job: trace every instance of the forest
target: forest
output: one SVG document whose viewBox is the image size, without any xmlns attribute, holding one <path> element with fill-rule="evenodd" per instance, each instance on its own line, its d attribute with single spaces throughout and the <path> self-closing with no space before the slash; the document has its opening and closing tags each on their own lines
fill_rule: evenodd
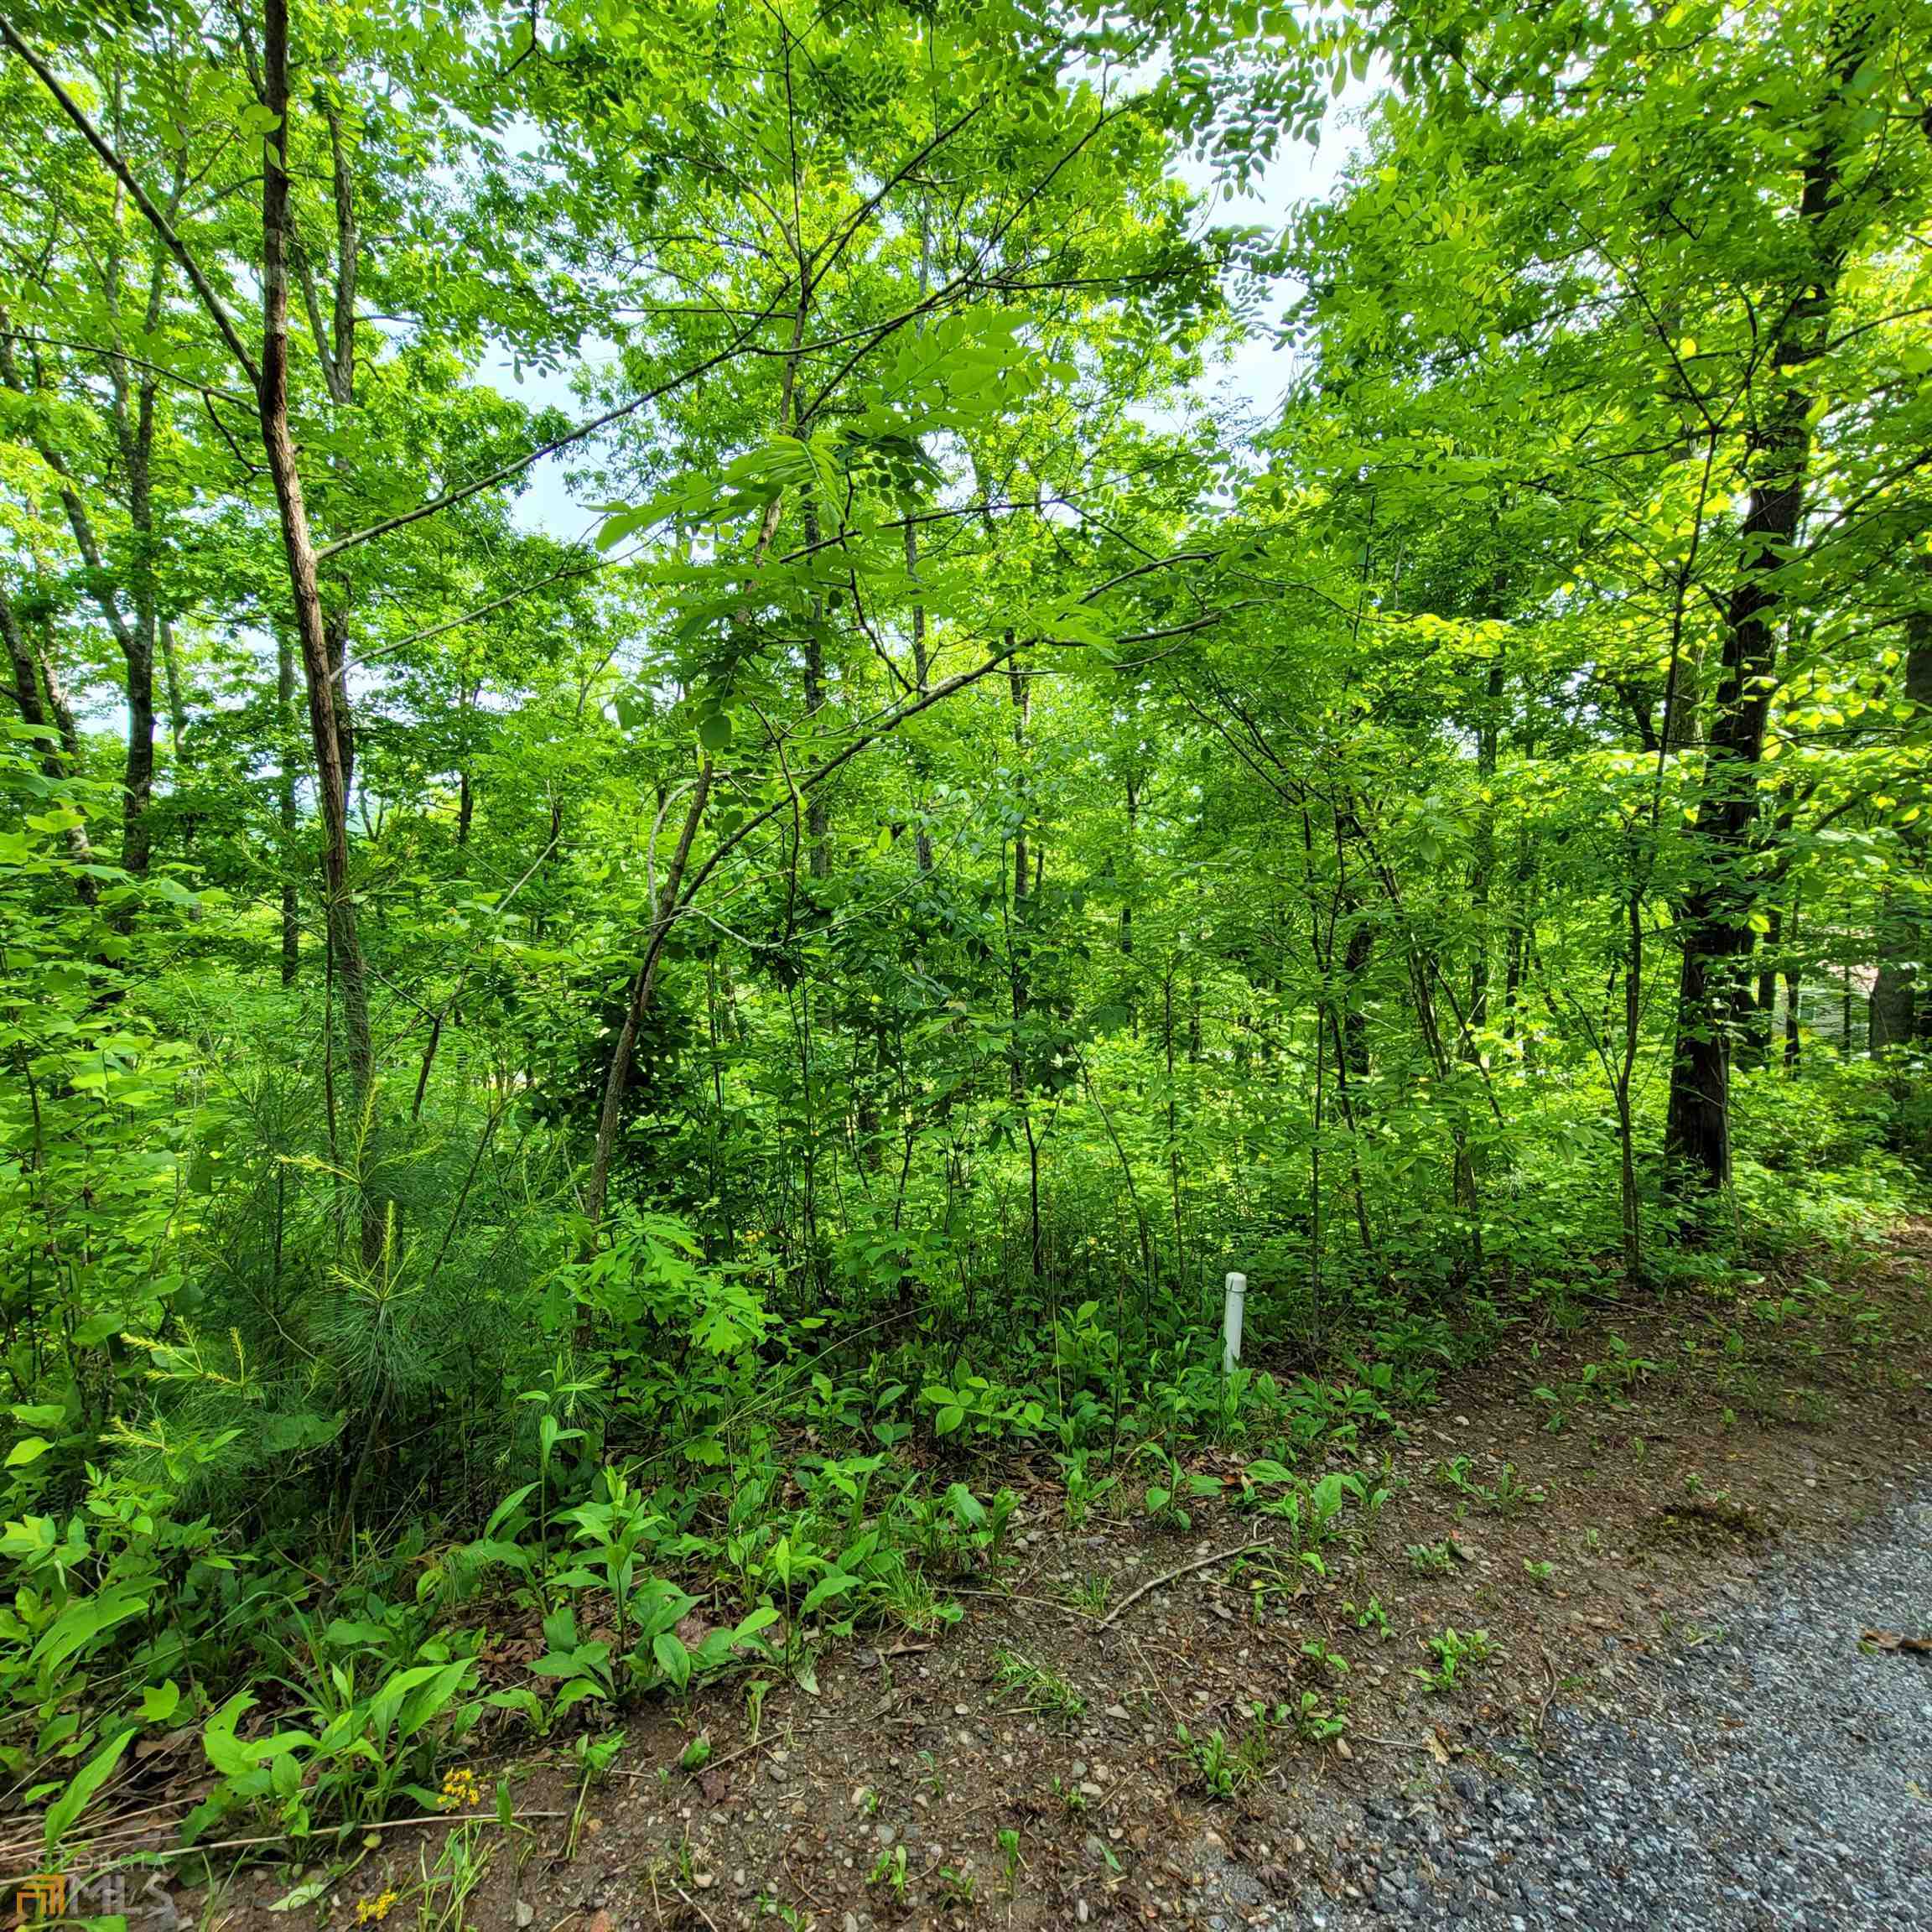
<svg viewBox="0 0 1932 1932">
<path fill-rule="evenodd" d="M 844 1644 L 947 1640 L 1027 1511 L 1172 1524 L 1222 1482 L 1202 1457 L 1243 1444 L 1326 1522 L 1323 1457 L 1429 1405 L 1524 1326 L 1731 1294 L 1784 1257 L 1840 1252 L 1924 1205 L 1932 1097 L 1932 8 L 1924 0 L 6 0 L 0 23 L 0 1315 L 5 1376 L 0 1755 L 21 1869 L 84 1840 L 158 1749 L 199 1774 L 169 1843 L 314 1843 L 475 1794 L 468 1762 L 541 1747 L 600 1770 L 618 1727 L 717 1687 L 806 1685 Z M 1223 1279 L 1248 1280 L 1242 1361 L 1223 1363 Z M 540 1629 L 527 1672 L 485 1668 L 503 1628 Z"/>
</svg>

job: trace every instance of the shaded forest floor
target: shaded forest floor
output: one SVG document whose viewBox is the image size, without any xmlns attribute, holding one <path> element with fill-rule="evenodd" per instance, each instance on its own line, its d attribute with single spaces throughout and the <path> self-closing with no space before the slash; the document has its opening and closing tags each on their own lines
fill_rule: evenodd
<svg viewBox="0 0 1932 1932">
<path fill-rule="evenodd" d="M 1031 1462 L 974 1474 L 1019 1488 L 1023 1503 L 998 1575 L 963 1592 L 964 1620 L 933 1639 L 886 1634 L 819 1664 L 817 1696 L 783 1681 L 766 1696 L 754 1730 L 742 1682 L 626 1715 L 625 1745 L 605 1775 L 588 1784 L 566 1743 L 508 1766 L 520 1825 L 507 1835 L 482 1810 L 433 1827 L 371 1834 L 289 1906 L 291 1867 L 245 1867 L 175 1901 L 206 1932 L 351 1926 L 392 1893 L 387 1921 L 434 1932 L 631 1932 L 632 1928 L 1043 1926 L 1273 1923 L 1265 1902 L 1330 1897 L 1344 1913 L 1374 1901 L 1364 1807 L 1480 1766 L 1498 1737 L 1535 1737 L 1554 1711 L 1586 1711 L 1612 1698 L 1643 1659 L 1711 1640 L 1770 1557 L 1830 1545 L 1899 1497 L 1932 1457 L 1932 1225 L 1919 1223 L 1827 1285 L 1812 1261 L 1792 1261 L 1737 1299 L 1695 1293 L 1574 1306 L 1568 1323 L 1514 1327 L 1500 1352 L 1337 1467 L 1389 1472 L 1389 1499 L 1354 1538 L 1325 1547 L 1326 1577 L 1293 1558 L 1280 1520 L 1215 1499 L 1193 1506 L 1184 1533 L 1095 1514 L 1070 1528 L 1059 1488 Z M 1416 1673 L 1441 1670 L 1446 1630 L 1462 1636 L 1454 1685 L 1432 1688 Z M 1247 1457 L 1204 1449 L 1192 1466 L 1230 1478 Z M 710 1746 L 701 1768 L 679 1768 L 697 1736 Z M 1254 1705 L 1284 1719 L 1254 1730 Z"/>
</svg>

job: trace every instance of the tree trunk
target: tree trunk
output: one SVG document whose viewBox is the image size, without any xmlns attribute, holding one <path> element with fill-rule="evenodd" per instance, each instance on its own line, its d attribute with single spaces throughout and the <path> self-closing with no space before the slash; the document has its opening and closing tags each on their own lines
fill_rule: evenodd
<svg viewBox="0 0 1932 1932">
<path fill-rule="evenodd" d="M 122 865 L 137 876 L 146 870 L 152 853 L 144 820 L 153 783 L 153 644 L 150 632 L 143 647 L 143 626 L 138 617 L 132 625 L 122 608 L 90 514 L 65 459 L 48 435 L 37 427 L 29 430 L 35 449 L 55 477 L 56 491 L 81 562 L 89 595 L 120 651 L 126 667 L 128 726 L 123 782 Z M 117 423 L 123 463 L 127 468 L 131 489 L 130 517 L 139 547 L 143 516 L 152 524 L 147 498 L 146 453 L 131 451 L 132 431 Z M 0 379 L 22 397 L 33 398 L 38 393 L 26 381 L 13 355 L 4 311 L 0 309 Z M 152 434 L 152 392 L 149 388 L 148 436 Z M 141 474 L 138 491 L 134 481 L 137 467 Z"/>
<path fill-rule="evenodd" d="M 280 971 L 283 987 L 293 987 L 298 977 L 300 947 L 299 888 L 294 868 L 297 821 L 297 780 L 293 753 L 293 730 L 294 661 L 285 630 L 277 626 L 277 722 L 280 748 L 278 757 L 278 803 L 282 847 L 280 901 Z"/>
<path fill-rule="evenodd" d="M 170 742 L 177 766 L 184 762 L 184 735 L 186 725 L 186 704 L 173 623 L 163 618 L 159 625 L 158 633 L 168 709 Z"/>
<path fill-rule="evenodd" d="M 128 718 L 124 780 L 122 865 L 136 877 L 146 874 L 152 858 L 152 832 L 148 819 L 154 781 L 154 667 L 158 625 L 158 600 L 154 578 L 152 485 L 154 384 L 151 379 L 140 386 L 132 434 L 122 433 L 123 460 L 127 466 L 131 531 L 134 555 L 131 574 L 135 620 L 123 640 Z"/>
<path fill-rule="evenodd" d="M 914 601 L 911 614 L 911 631 L 916 692 L 921 697 L 926 693 L 930 673 L 927 612 L 922 602 Z M 933 850 L 929 830 L 922 819 L 915 834 L 916 862 L 921 874 L 931 873 L 933 866 Z M 909 519 L 905 530 L 905 555 L 908 575 L 917 584 L 918 554 L 917 525 Z"/>
<path fill-rule="evenodd" d="M 131 382 L 127 368 L 117 356 L 108 362 L 113 388 L 112 418 L 126 480 L 132 551 L 129 574 L 134 622 L 117 633 L 125 659 L 128 721 L 124 785 L 122 865 L 137 877 L 146 873 L 152 858 L 152 834 L 148 821 L 154 777 L 154 672 L 160 625 L 153 491 L 153 465 L 158 378 L 148 373 Z M 150 337 L 159 327 L 167 285 L 167 256 L 156 238 L 143 323 Z M 107 300 L 118 325 L 114 276 L 111 281 Z"/>
<path fill-rule="evenodd" d="M 363 1124 L 373 1098 L 374 1057 L 367 1004 L 366 977 L 351 880 L 348 809 L 346 694 L 337 684 L 288 408 L 288 301 L 289 184 L 287 143 L 288 25 L 287 0 L 265 0 L 262 54 L 263 106 L 277 118 L 265 141 L 262 200 L 263 327 L 258 397 L 262 444 L 275 491 L 305 684 L 324 837 L 325 916 L 335 973 L 341 991 L 345 1062 L 357 1120 Z M 381 1258 L 384 1234 L 382 1207 L 372 1188 L 361 1187 L 361 1250 L 364 1267 L 374 1269 Z"/>
<path fill-rule="evenodd" d="M 1682 958 L 1665 1145 L 1667 1182 L 1682 1196 L 1708 1195 L 1730 1182 L 1729 1031 L 1741 970 L 1750 954 L 1757 891 L 1752 872 L 1759 809 L 1758 776 L 1774 686 L 1780 594 L 1777 574 L 1787 564 L 1800 527 L 1811 447 L 1811 398 L 1795 377 L 1826 349 L 1843 243 L 1826 233 L 1840 201 L 1841 137 L 1827 112 L 1825 132 L 1805 168 L 1797 221 L 1815 267 L 1810 280 L 1795 293 L 1770 345 L 1767 367 L 1777 389 L 1757 413 L 1744 456 L 1750 489 L 1736 577 L 1725 611 L 1722 651 L 1698 813 L 1690 834 L 1697 878 L 1678 907 Z M 1832 98 L 1857 68 L 1859 38 L 1833 61 Z"/>
<path fill-rule="evenodd" d="M 1016 785 L 1021 801 L 1022 818 L 1014 834 L 1011 929 L 1009 942 L 1011 1015 L 1014 1031 L 1010 1070 L 1011 1098 L 1024 1103 L 1027 1090 L 1024 1048 L 1020 1036 L 1031 1002 L 1026 958 L 1026 908 L 1029 895 L 1030 856 L 1024 811 L 1026 790 L 1024 772 L 1030 713 L 1030 688 L 1017 657 L 1008 663 L 1009 689 L 1013 714 L 1012 737 L 1018 772 Z M 1014 634 L 1007 631 L 1005 641 L 1010 649 Z"/>
<path fill-rule="evenodd" d="M 49 704 L 44 701 L 35 654 L 28 641 L 17 612 L 3 588 L 0 588 L 0 637 L 3 639 L 11 668 L 13 693 L 23 722 L 54 733 L 53 741 L 41 740 L 40 764 L 49 778 L 58 779 L 65 775 L 70 760 L 64 746 L 72 730 L 70 717 L 64 731 L 50 721 Z M 65 835 L 70 856 L 77 867 L 92 864 L 93 856 L 84 823 L 70 827 Z M 74 880 L 76 895 L 86 906 L 93 906 L 98 900 L 98 883 L 86 873 L 77 873 Z"/>
<path fill-rule="evenodd" d="M 669 870 L 653 911 L 644 959 L 631 984 L 602 1093 L 591 1173 L 586 1187 L 585 1212 L 594 1237 L 600 1223 L 622 1111 L 622 1101 L 643 1016 L 649 1009 L 663 939 L 678 910 L 678 899 L 710 789 L 714 767 L 708 755 L 704 759 Z"/>
<path fill-rule="evenodd" d="M 1901 839 L 1916 878 L 1907 878 L 1903 890 L 1888 892 L 1880 903 L 1881 956 L 1870 1005 L 1871 1045 L 1875 1052 L 1932 1040 L 1932 880 L 1925 878 L 1926 843 L 1919 823 L 1905 828 Z M 1920 609 L 1907 616 L 1903 690 L 1910 714 L 1902 733 L 1902 749 L 1917 751 L 1922 761 L 1932 758 L 1932 609 Z M 1932 558 L 1924 565 L 1932 574 Z"/>
<path fill-rule="evenodd" d="M 1337 808 L 1333 814 L 1338 900 L 1341 922 L 1346 931 L 1343 949 L 1340 1026 L 1343 1037 L 1339 1059 L 1345 1079 L 1366 1083 L 1372 1070 L 1364 996 L 1367 974 L 1374 955 L 1376 935 L 1348 871 L 1348 850 L 1361 830 L 1352 810 Z"/>
<path fill-rule="evenodd" d="M 3 639 L 8 652 L 16 703 L 24 723 L 50 729 L 40 689 L 34 660 L 11 601 L 3 588 L 0 588 L 0 637 Z"/>
<path fill-rule="evenodd" d="M 814 593 L 809 602 L 803 671 L 803 699 L 807 719 L 814 726 L 825 705 L 824 601 Z M 823 792 L 815 792 L 808 802 L 806 817 L 809 849 L 808 870 L 814 880 L 829 878 L 831 866 L 828 805 Z M 807 547 L 816 547 L 821 537 L 816 501 L 808 493 L 802 507 L 802 525 Z"/>
<path fill-rule="evenodd" d="M 1472 1036 L 1488 1024 L 1491 975 L 1491 901 L 1495 852 L 1495 814 L 1493 792 L 1498 750 L 1505 673 L 1500 652 L 1488 667 L 1483 714 L 1478 721 L 1477 766 L 1478 791 L 1470 878 L 1471 899 L 1474 914 L 1475 937 L 1471 972 L 1467 1028 Z"/>
</svg>

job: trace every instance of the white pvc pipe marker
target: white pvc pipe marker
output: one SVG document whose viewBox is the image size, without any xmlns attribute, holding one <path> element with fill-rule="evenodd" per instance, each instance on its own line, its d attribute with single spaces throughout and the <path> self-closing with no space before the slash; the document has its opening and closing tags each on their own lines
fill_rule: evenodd
<svg viewBox="0 0 1932 1932">
<path fill-rule="evenodd" d="M 1244 1274 L 1231 1272 L 1226 1275 L 1223 1330 L 1223 1373 L 1230 1374 L 1240 1359 L 1244 1305 L 1247 1281 Z"/>
</svg>

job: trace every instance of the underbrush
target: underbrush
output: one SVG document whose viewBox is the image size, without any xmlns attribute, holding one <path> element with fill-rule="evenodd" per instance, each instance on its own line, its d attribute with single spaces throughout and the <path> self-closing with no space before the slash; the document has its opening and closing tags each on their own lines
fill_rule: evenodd
<svg viewBox="0 0 1932 1932">
<path fill-rule="evenodd" d="M 1386 1500 L 1377 1442 L 1521 1325 L 1557 1336 L 1601 1308 L 1683 1293 L 1709 1314 L 1703 1365 L 1740 1409 L 1776 1403 L 1764 1342 L 1822 1322 L 1869 1343 L 1871 1312 L 1821 1280 L 1760 1272 L 1800 1250 L 1848 1251 L 1914 1199 L 1910 1173 L 1872 1143 L 1885 1119 L 1877 1077 L 1849 1067 L 1797 1088 L 1771 1076 L 1741 1083 L 1753 1151 L 1740 1161 L 1732 1228 L 1682 1241 L 1654 1206 L 1641 1286 L 1623 1280 L 1605 1193 L 1606 1142 L 1556 1109 L 1543 1139 L 1487 1153 L 1483 1222 L 1404 1208 L 1396 1170 L 1379 1175 L 1368 1248 L 1342 1216 L 1311 1279 L 1307 1224 L 1279 1199 L 1243 1222 L 1231 1207 L 1184 1267 L 1068 1194 L 1051 1210 L 1037 1273 L 1029 1244 L 845 1239 L 819 1275 L 756 1227 L 723 1240 L 703 1215 L 625 1207 L 591 1252 L 556 1141 L 520 1110 L 503 1070 L 452 1050 L 423 1105 L 377 1124 L 336 1118 L 319 1146 L 315 1093 L 264 1034 L 229 1060 L 164 1046 L 129 1008 L 112 1019 L 127 1091 L 112 1105 L 71 1098 L 61 1157 L 16 1178 L 22 1201 L 68 1215 L 86 1187 L 128 1205 L 110 1239 L 26 1247 L 36 1281 L 60 1270 L 70 1319 L 49 1327 L 13 1297 L 3 1552 L 13 1586 L 0 1616 L 0 1754 L 14 1806 L 39 1807 L 46 1853 L 88 1836 L 157 1744 L 190 1733 L 214 1779 L 182 1836 L 300 1838 L 449 1805 L 446 1781 L 465 1754 L 543 1740 L 592 1752 L 626 1706 L 736 1679 L 753 1713 L 776 1683 L 811 1683 L 824 1648 L 872 1628 L 931 1633 L 962 1614 L 955 1592 L 997 1579 L 1016 1514 L 1019 1473 L 1050 1483 L 1068 1526 L 1155 1537 L 1185 1532 L 1209 1498 L 1264 1519 L 1277 1551 L 1252 1587 L 1286 1597 L 1369 1530 Z M 1537 1390 L 1558 1429 L 1672 1364 L 1615 1355 Z M 1248 1360 L 1221 1371 L 1219 1257 L 1249 1273 Z M 158 1167 L 141 1123 L 163 1116 L 194 1124 Z M 1288 1717 L 1309 1737 L 1344 1721 L 1340 1695 Z M 368 1254 L 358 1236 L 367 1199 L 380 1199 L 382 1238 Z"/>
</svg>

